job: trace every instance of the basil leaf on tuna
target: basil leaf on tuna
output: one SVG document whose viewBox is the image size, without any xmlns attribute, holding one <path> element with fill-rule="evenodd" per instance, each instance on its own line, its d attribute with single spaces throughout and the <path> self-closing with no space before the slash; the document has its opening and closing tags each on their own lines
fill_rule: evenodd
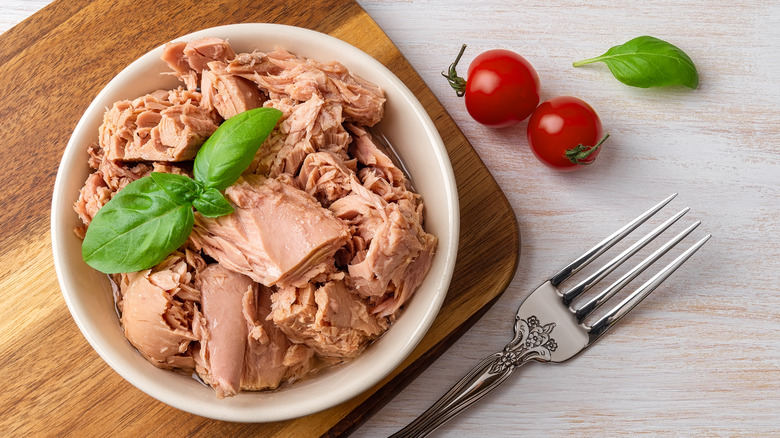
<svg viewBox="0 0 780 438">
<path fill-rule="evenodd" d="M 203 184 L 207 188 L 214 188 L 222 191 L 235 182 L 252 161 L 257 151 L 275 126 L 282 114 L 279 110 L 272 108 L 257 108 L 236 115 L 225 121 L 219 128 L 203 145 L 195 158 L 193 171 L 196 180 Z"/>
<path fill-rule="evenodd" d="M 604 62 L 617 79 L 627 85 L 642 88 L 675 85 L 683 85 L 695 90 L 698 85 L 698 75 L 695 65 L 689 56 L 679 48 L 667 42 L 651 36 L 640 36 L 620 45 L 611 48 L 601 56 L 574 62 L 572 66 L 576 67 L 596 62 Z"/>
<path fill-rule="evenodd" d="M 167 255 L 185 243 L 193 227 L 194 216 L 191 204 L 177 202 L 169 194 L 153 177 L 144 177 L 129 184 L 119 192 L 99 210 L 88 227 L 82 247 L 82 257 L 87 264 L 104 273 L 132 272 L 150 268 L 162 261 Z"/>
<path fill-rule="evenodd" d="M 201 185 L 188 176 L 161 172 L 152 172 L 150 176 L 169 196 L 174 201 L 182 205 L 187 204 L 191 204 L 198 194 L 202 189 Z"/>
<path fill-rule="evenodd" d="M 99 210 L 88 227 L 82 247 L 82 257 L 87 264 L 104 273 L 134 272 L 153 267 L 186 242 L 194 223 L 193 205 L 203 216 L 216 217 L 233 213 L 233 208 L 220 192 L 235 182 L 252 161 L 257 151 L 281 117 L 281 111 L 271 108 L 260 108 L 239 114 L 225 121 L 203 145 L 196 156 L 194 164 L 195 179 L 181 175 L 155 172 L 127 185 Z"/>
<path fill-rule="evenodd" d="M 203 216 L 210 217 L 217 217 L 227 215 L 234 212 L 234 210 L 229 202 L 225 198 L 220 191 L 214 188 L 207 188 L 198 197 L 193 200 L 193 205 Z"/>
</svg>

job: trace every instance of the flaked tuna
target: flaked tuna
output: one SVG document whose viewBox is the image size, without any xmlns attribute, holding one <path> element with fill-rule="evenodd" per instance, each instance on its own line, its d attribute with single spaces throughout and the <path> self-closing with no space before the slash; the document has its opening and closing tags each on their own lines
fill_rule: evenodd
<svg viewBox="0 0 780 438">
<path fill-rule="evenodd" d="M 171 42 L 165 44 L 161 58 L 172 70 L 171 74 L 175 76 L 184 83 L 188 91 L 196 91 L 198 87 L 199 81 L 197 72 L 191 69 L 190 65 L 184 52 L 184 48 L 187 46 L 187 42 Z"/>
<path fill-rule="evenodd" d="M 258 152 L 253 163 L 248 172 L 267 175 L 275 177 L 285 173 L 293 176 L 297 175 L 301 165 L 308 155 L 320 151 L 332 152 L 344 160 L 349 160 L 347 149 L 352 139 L 344 127 L 341 107 L 327 104 L 323 99 L 316 95 L 306 102 L 298 103 L 288 98 L 265 101 L 264 106 L 277 108 L 284 113 L 277 127 L 271 134 L 262 148 Z"/>
<path fill-rule="evenodd" d="M 355 139 L 350 148 L 350 153 L 362 164 L 379 178 L 384 179 L 393 188 L 397 191 L 408 191 L 410 187 L 408 180 L 404 174 L 393 162 L 389 157 L 376 146 L 371 136 L 365 129 L 350 124 L 346 126 L 355 135 Z M 386 198 L 389 202 L 391 199 Z"/>
<path fill-rule="evenodd" d="M 279 124 L 280 128 L 278 134 L 284 136 L 284 141 L 271 166 L 270 171 L 270 176 L 277 176 L 283 173 L 295 175 L 307 154 L 314 153 L 317 149 L 314 140 L 315 135 L 320 134 L 317 125 L 317 121 L 324 102 L 320 97 L 314 97 L 294 107 L 290 115 Z"/>
<path fill-rule="evenodd" d="M 343 281 L 331 281 L 318 288 L 311 284 L 302 288 L 288 287 L 282 288 L 272 296 L 273 303 L 271 317 L 276 325 L 289 337 L 292 342 L 304 344 L 322 357 L 341 358 L 354 357 L 362 351 L 368 342 L 386 330 L 387 326 L 386 321 L 378 319 L 370 313 L 366 304 L 360 297 L 348 289 Z"/>
<path fill-rule="evenodd" d="M 431 267 L 437 242 L 436 237 L 428 233 L 421 233 L 417 229 L 417 236 L 420 246 L 420 252 L 408 263 L 404 263 L 405 266 L 394 273 L 391 277 L 392 293 L 384 295 L 370 311 L 380 317 L 389 317 L 394 318 L 400 309 L 420 286 Z"/>
<path fill-rule="evenodd" d="M 298 186 L 316 199 L 322 205 L 326 207 L 331 205 L 335 201 L 348 195 L 351 190 L 351 175 L 355 174 L 342 159 L 332 152 L 323 151 L 307 155 L 303 162 L 296 182 Z"/>
<path fill-rule="evenodd" d="M 293 382 L 304 377 L 318 368 L 329 363 L 318 358 L 312 349 L 302 344 L 291 344 L 286 351 L 284 356 L 283 363 L 287 368 L 284 379 L 287 382 Z"/>
<path fill-rule="evenodd" d="M 267 286 L 279 284 L 306 284 L 311 278 L 335 269 L 333 265 L 333 256 L 349 237 L 349 232 L 345 224 L 324 208 L 313 198 L 301 190 L 273 179 L 254 178 L 260 181 L 241 180 L 226 190 L 226 196 L 234 206 L 235 212 L 229 215 L 216 218 L 207 218 L 196 214 L 195 226 L 189 240 L 196 246 L 228 268 L 246 275 Z"/>
<path fill-rule="evenodd" d="M 407 300 L 420 284 L 430 268 L 436 245 L 436 237 L 425 232 L 422 226 L 421 203 L 419 211 L 411 202 L 388 202 L 362 185 L 353 176 L 350 194 L 333 202 L 329 208 L 336 216 L 351 225 L 352 237 L 346 248 L 350 248 L 348 267 L 349 278 L 360 295 L 370 298 L 376 306 L 373 311 L 383 316 L 390 316 Z M 378 305 L 387 301 L 383 306 Z"/>
<path fill-rule="evenodd" d="M 160 90 L 131 101 L 127 100 L 116 102 L 105 115 L 99 130 L 99 144 L 110 160 L 135 161 L 183 161 L 193 159 L 203 142 L 217 129 L 219 121 L 212 112 L 200 107 L 200 94 L 181 89 L 168 91 Z"/>
<path fill-rule="evenodd" d="M 380 197 L 363 186 L 354 174 L 350 178 L 350 191 L 348 195 L 334 201 L 329 208 L 336 216 L 349 224 L 352 230 L 352 241 L 359 240 L 354 246 L 359 250 L 364 249 L 373 238 L 377 230 L 387 219 L 385 211 L 386 202 Z"/>
<path fill-rule="evenodd" d="M 386 206 L 384 213 L 388 220 L 382 222 L 375 230 L 367 249 L 357 253 L 349 266 L 348 271 L 358 291 L 365 296 L 383 296 L 390 286 L 394 290 L 398 289 L 404 281 L 409 265 L 425 251 L 433 252 L 436 240 L 425 232 L 415 218 L 404 214 L 396 204 L 391 203 Z"/>
<path fill-rule="evenodd" d="M 340 105 L 343 109 L 345 119 L 356 124 L 373 126 L 383 117 L 384 92 L 377 86 L 349 72 L 345 66 L 337 62 L 320 62 L 295 56 L 281 48 L 269 53 L 255 52 L 238 56 L 228 66 L 228 71 L 253 81 L 262 89 L 267 90 L 271 98 L 288 96 L 299 101 L 307 101 L 317 94 L 327 102 Z"/>
<path fill-rule="evenodd" d="M 100 172 L 94 172 L 88 177 L 84 186 L 80 191 L 80 196 L 73 207 L 86 227 L 81 228 L 77 228 L 77 233 L 82 239 L 86 232 L 86 228 L 91 222 L 98 210 L 110 200 L 112 193 L 111 189 L 107 186 Z"/>
</svg>

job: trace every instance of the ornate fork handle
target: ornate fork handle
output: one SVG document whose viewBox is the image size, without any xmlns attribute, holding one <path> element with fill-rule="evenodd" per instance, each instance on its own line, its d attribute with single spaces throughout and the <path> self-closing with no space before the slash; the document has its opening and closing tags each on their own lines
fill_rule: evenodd
<svg viewBox="0 0 780 438">
<path fill-rule="evenodd" d="M 559 290 L 558 286 L 571 277 L 592 261 L 599 257 L 655 214 L 674 198 L 676 194 L 669 197 L 616 231 L 542 283 L 522 303 L 516 312 L 513 338 L 502 351 L 485 358 L 435 404 L 408 426 L 391 437 L 424 437 L 448 420 L 479 400 L 506 380 L 515 369 L 531 361 L 560 363 L 571 359 L 590 346 L 653 291 L 711 238 L 709 234 L 677 256 L 674 260 L 633 291 L 618 304 L 591 324 L 584 322 L 590 315 L 692 232 L 701 222 L 697 221 L 662 245 L 615 281 L 581 304 L 575 300 L 603 279 L 667 229 L 691 209 L 686 208 L 666 220 L 569 290 Z M 557 327 L 555 334 L 560 344 L 551 335 Z"/>
<path fill-rule="evenodd" d="M 556 324 L 540 325 L 536 317 L 532 316 L 527 320 L 517 319 L 514 338 L 504 349 L 485 358 L 433 405 L 409 425 L 391 436 L 391 438 L 424 437 L 448 420 L 481 399 L 507 379 L 513 371 L 532 360 L 549 361 L 551 354 L 557 347 L 556 341 L 549 336 Z"/>
<path fill-rule="evenodd" d="M 462 411 L 483 397 L 507 379 L 517 366 L 502 367 L 504 352 L 499 352 L 485 358 L 433 405 L 406 427 L 392 435 L 391 438 L 424 437 L 448 420 Z"/>
</svg>

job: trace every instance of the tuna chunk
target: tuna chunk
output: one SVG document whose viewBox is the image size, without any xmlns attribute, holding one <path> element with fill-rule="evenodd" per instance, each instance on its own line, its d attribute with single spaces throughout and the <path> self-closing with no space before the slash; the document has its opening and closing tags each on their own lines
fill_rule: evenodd
<svg viewBox="0 0 780 438">
<path fill-rule="evenodd" d="M 335 358 L 347 358 L 356 356 L 364 349 L 367 343 L 385 331 L 387 327 L 385 320 L 379 320 L 370 313 L 364 301 L 357 295 L 348 289 L 343 281 L 332 281 L 319 288 L 309 285 L 303 288 L 288 287 L 282 288 L 271 297 L 273 302 L 271 317 L 276 325 L 289 337 L 292 342 L 304 344 L 320 356 Z"/>
<path fill-rule="evenodd" d="M 131 182 L 141 178 L 150 174 L 153 170 L 154 165 L 150 165 L 146 163 L 133 163 L 114 161 L 105 157 L 100 163 L 97 173 L 101 174 L 106 184 L 112 192 L 112 196 Z"/>
<path fill-rule="evenodd" d="M 253 295 L 257 292 L 257 284 L 248 277 L 228 270 L 217 264 L 212 264 L 196 274 L 196 285 L 200 288 L 202 295 L 201 307 L 206 325 L 201 343 L 201 355 L 204 359 L 205 369 L 197 371 L 215 390 L 218 398 L 235 395 L 240 391 L 244 357 L 247 343 L 248 327 L 243 314 L 243 304 L 246 294 Z"/>
<path fill-rule="evenodd" d="M 184 52 L 185 47 L 187 46 L 187 42 L 172 42 L 165 44 L 161 58 L 172 70 L 171 74 L 175 76 L 184 83 L 188 91 L 195 92 L 198 86 L 198 75 L 196 71 L 191 69 L 190 65 Z"/>
<path fill-rule="evenodd" d="M 288 350 L 291 345 L 285 334 L 268 319 L 271 309 L 271 290 L 261 285 L 258 290 L 251 294 L 245 294 L 243 302 L 243 312 L 248 324 L 248 332 L 246 353 L 243 359 L 242 389 L 249 390 L 274 389 L 278 387 L 288 373 L 288 366 L 304 367 L 309 359 L 305 357 L 287 358 Z"/>
<path fill-rule="evenodd" d="M 193 369 L 195 365 L 190 349 L 190 344 L 199 339 L 193 332 L 192 321 L 197 310 L 195 303 L 200 301 L 200 292 L 192 286 L 194 264 L 202 263 L 202 259 L 190 253 L 186 255 L 180 252 L 175 252 L 154 268 L 134 273 L 118 275 L 118 283 L 121 299 L 118 304 L 122 312 L 121 321 L 126 337 L 137 350 L 154 365 L 161 368 L 178 368 Z"/>
<path fill-rule="evenodd" d="M 214 114 L 200 107 L 200 94 L 180 89 L 170 91 L 160 90 L 131 101 L 127 100 L 117 102 L 105 114 L 99 133 L 100 147 L 105 150 L 110 160 L 136 161 L 181 161 L 193 159 L 202 144 L 218 127 L 218 120 Z"/>
<path fill-rule="evenodd" d="M 228 62 L 236 57 L 236 53 L 230 46 L 227 41 L 217 38 L 211 37 L 207 37 L 187 43 L 183 49 L 183 52 L 189 64 L 190 68 L 199 73 L 208 68 L 208 63 L 213 61 Z"/>
<path fill-rule="evenodd" d="M 196 214 L 195 226 L 190 238 L 196 248 L 201 249 L 229 269 L 242 273 L 267 286 L 278 284 L 304 284 L 317 275 L 333 270 L 333 256 L 349 237 L 347 226 L 329 211 L 323 208 L 308 194 L 292 186 L 273 179 L 254 178 L 262 181 L 251 183 L 247 179 L 241 180 L 226 190 L 226 195 L 235 208 L 234 213 L 216 218 L 207 218 Z"/>
<path fill-rule="evenodd" d="M 202 72 L 201 90 L 203 94 L 201 106 L 207 109 L 214 108 L 223 118 L 227 119 L 245 111 L 261 107 L 263 102 L 263 97 L 257 86 L 247 79 L 232 75 L 225 71 L 225 63 L 214 61 L 208 64 L 208 68 Z"/>
<path fill-rule="evenodd" d="M 291 344 L 285 353 L 283 364 L 288 368 L 284 377 L 285 381 L 292 382 L 301 378 L 313 371 L 321 365 L 321 361 L 316 356 L 314 351 L 302 344 Z"/>
<path fill-rule="evenodd" d="M 200 331 L 201 345 L 197 371 L 205 381 L 214 387 L 219 398 L 235 395 L 242 390 L 276 389 L 285 379 L 297 378 L 314 366 L 313 352 L 307 349 L 293 349 L 286 335 L 268 319 L 271 309 L 271 290 L 254 282 L 251 278 L 224 268 L 219 264 L 212 264 L 197 274 L 197 283 L 202 289 L 202 307 L 205 324 Z"/>
<path fill-rule="evenodd" d="M 317 151 L 316 146 L 312 140 L 318 129 L 316 123 L 324 102 L 319 96 L 313 98 L 294 107 L 290 116 L 281 122 L 279 134 L 284 136 L 284 142 L 277 154 L 271 167 L 271 177 L 284 173 L 295 175 L 306 156 Z"/>
<path fill-rule="evenodd" d="M 381 198 L 388 203 L 396 203 L 405 214 L 413 216 L 416 222 L 423 223 L 423 204 L 421 196 L 411 190 L 411 185 L 405 174 L 399 169 L 385 153 L 376 146 L 371 137 L 361 128 L 350 126 L 350 130 L 358 136 L 350 149 L 358 161 L 365 166 L 359 170 L 358 175 L 364 187 Z"/>
<path fill-rule="evenodd" d="M 185 54 L 184 50 L 187 45 L 187 42 L 170 42 L 165 44 L 161 58 L 174 72 L 181 74 L 185 74 L 192 70 Z"/>
<path fill-rule="evenodd" d="M 358 253 L 349 266 L 349 273 L 358 291 L 365 296 L 381 296 L 385 294 L 392 279 L 402 273 L 405 267 L 422 251 L 423 247 L 417 235 L 413 230 L 414 224 L 409 222 L 399 211 L 395 204 L 388 204 L 385 213 L 386 220 L 381 223 L 375 230 L 367 249 Z"/>
<path fill-rule="evenodd" d="M 418 222 L 423 223 L 423 204 L 420 195 L 411 190 L 411 185 L 406 176 L 383 151 L 378 148 L 370 135 L 363 128 L 352 125 L 346 126 L 355 136 L 355 140 L 350 147 L 350 152 L 363 167 L 359 170 L 358 175 L 362 183 L 367 189 L 381 197 L 385 201 L 389 203 L 397 202 L 402 209 L 414 214 Z"/>
<path fill-rule="evenodd" d="M 232 69 L 237 73 L 248 74 L 257 74 L 265 76 L 272 75 L 280 75 L 285 70 L 294 68 L 300 64 L 303 58 L 297 56 L 283 49 L 278 49 L 267 53 L 256 51 L 249 53 L 238 54 L 236 58 L 230 63 Z"/>
</svg>

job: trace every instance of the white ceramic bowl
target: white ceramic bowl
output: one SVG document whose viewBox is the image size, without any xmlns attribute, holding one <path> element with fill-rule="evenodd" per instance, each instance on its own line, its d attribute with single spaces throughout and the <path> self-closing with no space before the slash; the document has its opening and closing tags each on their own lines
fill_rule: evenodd
<svg viewBox="0 0 780 438">
<path fill-rule="evenodd" d="M 126 380 L 149 395 L 172 406 L 201 416 L 230 421 L 249 422 L 268 422 L 299 417 L 334 406 L 355 396 L 375 385 L 403 361 L 426 333 L 443 302 L 454 269 L 459 233 L 459 210 L 455 180 L 445 147 L 433 123 L 420 103 L 404 84 L 383 65 L 362 51 L 342 41 L 321 33 L 294 27 L 270 24 L 237 24 L 198 31 L 176 40 L 187 41 L 209 36 L 227 39 L 238 53 L 255 49 L 269 51 L 278 45 L 296 54 L 322 61 L 338 60 L 352 72 L 382 87 L 387 93 L 386 116 L 377 128 L 387 136 L 407 165 L 416 189 L 422 195 L 426 205 L 426 229 L 438 237 L 438 248 L 430 271 L 422 285 L 391 328 L 355 360 L 314 377 L 272 392 L 245 392 L 223 400 L 217 400 L 214 390 L 199 383 L 192 378 L 156 368 L 141 357 L 124 338 L 115 310 L 110 285 L 106 276 L 88 267 L 81 258 L 81 242 L 72 231 L 81 223 L 72 207 L 89 172 L 86 147 L 98 138 L 98 129 L 105 109 L 119 99 L 131 99 L 160 88 L 174 88 L 178 83 L 174 77 L 159 74 L 169 70 L 160 59 L 162 45 L 132 63 L 113 79 L 97 96 L 78 123 L 64 152 L 54 188 L 51 217 L 53 256 L 61 290 L 72 315 L 84 335 L 100 356 Z"/>
</svg>

